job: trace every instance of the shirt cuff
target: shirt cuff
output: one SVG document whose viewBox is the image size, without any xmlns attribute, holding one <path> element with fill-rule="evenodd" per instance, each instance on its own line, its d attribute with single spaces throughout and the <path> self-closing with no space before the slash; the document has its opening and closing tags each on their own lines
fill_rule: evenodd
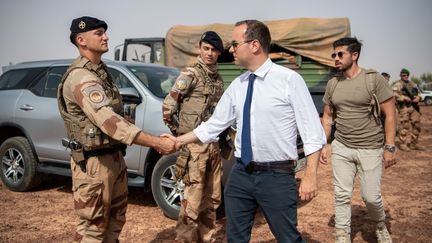
<svg viewBox="0 0 432 243">
<path fill-rule="evenodd" d="M 199 126 L 193 130 L 193 132 L 202 143 L 207 144 L 209 143 L 218 141 L 218 139 L 212 139 L 210 135 L 206 130 L 203 125 L 201 125 Z"/>
<path fill-rule="evenodd" d="M 141 129 L 134 125 L 131 125 L 129 129 L 128 130 L 128 134 L 122 142 L 128 145 L 132 145 L 133 142 L 138 133 L 141 132 Z"/>
<path fill-rule="evenodd" d="M 325 143 L 319 144 L 304 144 L 304 150 L 305 156 L 307 156 L 319 150 L 321 150 L 326 143 L 326 141 L 323 142 Z"/>
</svg>

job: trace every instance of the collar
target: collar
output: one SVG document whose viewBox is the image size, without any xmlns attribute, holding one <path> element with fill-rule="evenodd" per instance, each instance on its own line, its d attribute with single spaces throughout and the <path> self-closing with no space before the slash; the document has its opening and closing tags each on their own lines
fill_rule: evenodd
<svg viewBox="0 0 432 243">
<path fill-rule="evenodd" d="M 248 79 L 250 74 L 253 73 L 258 77 L 263 80 L 266 75 L 270 70 L 273 65 L 273 63 L 269 57 L 255 72 L 248 71 L 244 73 L 241 77 L 241 81 L 248 81 Z"/>
</svg>

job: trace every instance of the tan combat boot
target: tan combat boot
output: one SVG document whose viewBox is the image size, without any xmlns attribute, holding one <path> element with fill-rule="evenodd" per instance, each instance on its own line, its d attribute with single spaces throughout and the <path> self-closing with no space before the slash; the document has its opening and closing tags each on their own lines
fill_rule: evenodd
<svg viewBox="0 0 432 243">
<path fill-rule="evenodd" d="M 400 144 L 399 147 L 400 150 L 408 152 L 411 150 L 406 144 Z"/>
<path fill-rule="evenodd" d="M 349 233 L 343 229 L 336 229 L 335 234 L 336 236 L 335 243 L 351 243 L 351 238 L 350 233 Z"/>
<path fill-rule="evenodd" d="M 390 235 L 386 227 L 384 222 L 381 222 L 377 223 L 376 231 L 377 241 L 379 243 L 392 243 L 392 240 Z"/>
</svg>

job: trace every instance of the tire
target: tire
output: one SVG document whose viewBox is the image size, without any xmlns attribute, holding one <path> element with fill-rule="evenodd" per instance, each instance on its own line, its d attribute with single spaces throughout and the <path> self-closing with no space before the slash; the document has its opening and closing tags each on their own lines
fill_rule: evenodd
<svg viewBox="0 0 432 243">
<path fill-rule="evenodd" d="M 425 105 L 429 106 L 432 105 L 432 98 L 430 97 L 426 97 L 424 101 Z"/>
<path fill-rule="evenodd" d="M 2 181 L 6 187 L 13 191 L 22 192 L 27 191 L 39 185 L 41 181 L 41 177 L 37 171 L 37 160 L 28 140 L 24 137 L 13 137 L 8 139 L 1 145 L 0 150 L 1 165 L 0 166 L 0 176 Z"/>
<path fill-rule="evenodd" d="M 181 202 L 183 195 L 184 185 L 182 181 L 177 182 L 174 178 L 175 172 L 175 165 L 177 154 L 172 154 L 174 155 L 163 156 L 156 164 L 152 173 L 151 183 L 152 193 L 155 200 L 157 204 L 165 215 L 169 218 L 176 220 L 179 214 Z"/>
</svg>

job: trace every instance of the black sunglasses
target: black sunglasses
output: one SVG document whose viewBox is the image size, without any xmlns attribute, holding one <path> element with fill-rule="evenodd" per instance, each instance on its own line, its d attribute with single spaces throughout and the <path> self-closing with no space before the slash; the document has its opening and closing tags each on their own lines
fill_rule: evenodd
<svg viewBox="0 0 432 243">
<path fill-rule="evenodd" d="M 340 51 L 341 52 L 333 53 L 331 55 L 332 59 L 335 59 L 337 55 L 339 58 L 342 58 L 344 54 L 344 52 Z"/>
</svg>

